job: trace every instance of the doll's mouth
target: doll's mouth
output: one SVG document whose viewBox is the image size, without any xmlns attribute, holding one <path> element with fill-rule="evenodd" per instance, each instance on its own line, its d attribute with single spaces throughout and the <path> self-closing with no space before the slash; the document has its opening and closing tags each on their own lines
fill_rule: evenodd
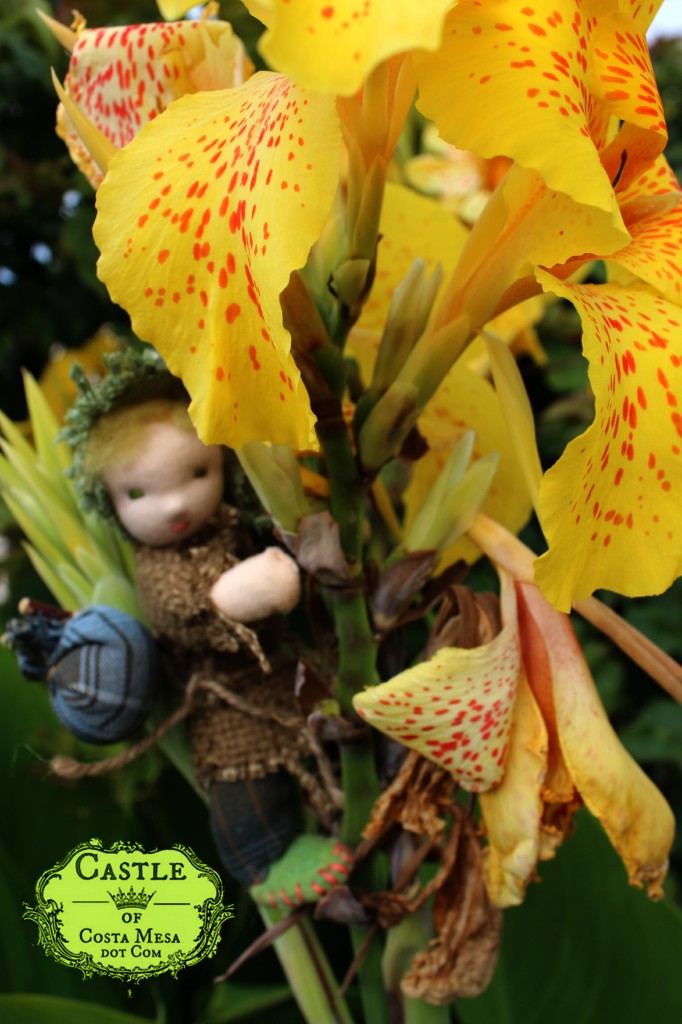
<svg viewBox="0 0 682 1024">
<path fill-rule="evenodd" d="M 190 520 L 185 520 L 175 523 L 170 526 L 170 530 L 175 533 L 179 533 L 183 532 L 189 528 L 190 524 Z"/>
</svg>

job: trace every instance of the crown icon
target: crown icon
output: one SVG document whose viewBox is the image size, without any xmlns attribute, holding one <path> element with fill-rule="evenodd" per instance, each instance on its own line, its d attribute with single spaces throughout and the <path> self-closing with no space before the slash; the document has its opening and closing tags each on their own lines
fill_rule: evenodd
<svg viewBox="0 0 682 1024">
<path fill-rule="evenodd" d="M 145 910 L 155 893 L 146 893 L 144 888 L 136 892 L 132 887 L 125 893 L 120 886 L 117 893 L 107 892 L 113 901 L 118 909 L 133 908 Z"/>
</svg>

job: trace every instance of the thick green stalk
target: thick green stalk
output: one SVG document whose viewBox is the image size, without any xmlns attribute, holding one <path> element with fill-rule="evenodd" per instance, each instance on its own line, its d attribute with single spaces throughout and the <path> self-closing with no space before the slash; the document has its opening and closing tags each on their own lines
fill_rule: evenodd
<svg viewBox="0 0 682 1024">
<path fill-rule="evenodd" d="M 393 994 L 397 1004 L 402 1007 L 404 1024 L 449 1024 L 451 1017 L 448 1005 L 436 1006 L 417 999 L 407 998 L 402 995 L 400 987 L 401 979 L 410 968 L 414 956 L 424 950 L 433 935 L 433 921 L 430 907 L 427 905 L 415 913 L 410 914 L 389 931 L 383 961 L 383 972 L 388 992 Z"/>
<path fill-rule="evenodd" d="M 337 696 L 344 713 L 352 713 L 352 698 L 355 693 L 376 681 L 376 648 L 363 589 L 362 560 L 364 513 L 366 486 L 360 477 L 345 422 L 339 417 L 319 422 L 318 431 L 325 451 L 331 490 L 331 510 L 339 527 L 341 544 L 355 578 L 355 585 L 348 589 L 330 590 L 330 604 L 334 618 L 339 654 Z M 367 744 L 362 742 L 345 745 L 341 752 L 343 779 L 347 810 L 342 833 L 344 840 L 352 844 L 358 842 L 372 805 L 380 791 L 368 736 Z"/>
<path fill-rule="evenodd" d="M 345 1001 L 339 996 L 337 982 L 311 925 L 307 920 L 302 920 L 279 937 L 274 943 L 274 947 L 302 1015 L 307 1024 L 354 1024 Z M 260 908 L 261 915 L 268 928 L 282 915 Z"/>
<path fill-rule="evenodd" d="M 369 743 L 357 742 L 343 745 L 341 749 L 341 764 L 345 801 L 345 810 L 341 834 L 342 840 L 350 845 L 356 845 L 360 840 L 373 805 L 380 793 L 375 767 L 373 751 Z"/>
<path fill-rule="evenodd" d="M 341 591 L 332 595 L 332 605 L 339 648 L 339 663 L 337 695 L 344 712 L 352 712 L 351 697 L 366 686 L 376 682 L 376 645 L 370 624 L 367 606 L 364 594 L 360 592 L 347 592 Z"/>
<path fill-rule="evenodd" d="M 383 980 L 382 965 L 382 948 L 378 935 L 374 935 L 363 953 L 363 958 L 358 971 L 359 986 L 365 1024 L 389 1024 L 389 1012 L 386 992 Z M 350 932 L 353 950 L 356 955 L 368 941 L 367 928 L 350 927 Z"/>
<path fill-rule="evenodd" d="M 376 681 L 376 645 L 372 631 L 364 588 L 364 575 L 362 562 L 365 507 L 368 485 L 361 477 L 347 428 L 339 409 L 337 415 L 319 419 L 318 434 L 324 449 L 330 485 L 331 511 L 339 527 L 340 540 L 354 581 L 348 589 L 330 589 L 329 595 L 335 626 L 339 654 L 337 696 L 344 714 L 352 713 L 352 698 L 355 693 Z M 341 833 L 342 839 L 351 845 L 357 845 L 380 790 L 369 733 L 365 738 L 341 747 L 341 766 L 346 809 Z M 365 1020 L 369 1024 L 387 1024 L 388 1012 L 381 970 L 381 941 L 375 936 L 366 951 L 358 972 L 358 978 Z M 383 888 L 383 865 L 375 858 L 360 866 L 361 883 L 368 888 Z M 356 953 L 366 938 L 366 929 L 351 928 L 351 937 Z"/>
<path fill-rule="evenodd" d="M 339 405 L 337 415 L 319 421 L 317 427 L 318 436 L 324 450 L 329 478 L 331 512 L 339 526 L 341 545 L 353 571 L 357 572 L 361 561 L 363 537 L 365 486 L 360 478 L 347 427 Z"/>
<path fill-rule="evenodd" d="M 404 1003 L 404 1024 L 450 1024 L 451 1018 L 451 1007 L 448 1005 L 432 1005 L 416 999 L 406 999 Z"/>
</svg>

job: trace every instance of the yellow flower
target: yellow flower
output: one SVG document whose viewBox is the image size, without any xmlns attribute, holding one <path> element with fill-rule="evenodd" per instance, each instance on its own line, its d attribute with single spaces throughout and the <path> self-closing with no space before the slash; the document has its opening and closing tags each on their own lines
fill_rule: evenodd
<svg viewBox="0 0 682 1024">
<path fill-rule="evenodd" d="M 526 882 L 533 877 L 536 859 L 551 858 L 560 842 L 570 833 L 572 814 L 582 803 L 600 820 L 610 840 L 623 861 L 632 885 L 646 885 L 651 898 L 660 898 L 674 832 L 674 817 L 663 796 L 622 746 L 608 720 L 568 618 L 551 607 L 534 585 L 517 585 L 521 645 L 527 683 L 520 683 L 506 774 L 500 787 L 481 796 L 481 809 L 489 841 L 486 866 L 488 890 L 495 902 L 502 906 L 520 902 Z"/>
<path fill-rule="evenodd" d="M 439 326 L 467 311 L 473 323 L 481 322 L 538 287 L 574 303 L 583 321 L 583 343 L 596 403 L 595 424 L 571 444 L 556 465 L 545 475 L 537 509 L 550 549 L 538 562 L 536 579 L 550 602 L 563 611 L 602 586 L 631 596 L 662 592 L 682 570 L 682 519 L 676 491 L 680 477 L 682 387 L 678 377 L 682 363 L 681 334 L 682 272 L 680 187 L 662 156 L 652 166 L 628 185 L 620 180 L 614 190 L 620 219 L 628 233 L 625 245 L 619 245 L 610 218 L 595 219 L 594 211 L 547 187 L 537 174 L 515 166 L 495 194 L 473 230 L 429 328 L 434 346 Z M 439 384 L 439 375 L 428 372 L 438 361 L 425 336 L 398 377 L 425 380 L 424 399 Z M 609 280 L 605 285 L 574 284 L 568 277 L 596 254 L 606 255 Z M 580 241 L 592 233 L 590 252 L 580 254 Z M 525 436 L 510 422 L 510 437 Z"/>
<path fill-rule="evenodd" d="M 268 64 L 308 88 L 348 96 L 358 91 L 374 69 L 393 55 L 411 51 L 420 94 L 419 107 L 437 125 L 444 140 L 486 158 L 506 156 L 525 167 L 537 170 L 550 187 L 609 212 L 618 220 L 609 180 L 601 167 L 594 142 L 612 115 L 628 123 L 631 146 L 642 166 L 652 162 L 665 146 L 665 125 L 644 35 L 662 0 L 571 0 L 561 5 L 545 0 L 521 7 L 512 0 L 430 0 L 419 5 L 380 0 L 360 6 L 350 0 L 326 4 L 326 0 L 247 0 L 246 7 L 268 27 L 259 45 Z"/>
<path fill-rule="evenodd" d="M 533 584 L 517 583 L 502 572 L 502 631 L 491 641 L 473 649 L 443 648 L 428 661 L 354 697 L 355 710 L 370 724 L 448 770 L 463 789 L 478 793 L 488 844 L 485 856 L 485 878 L 490 897 L 499 907 L 519 903 L 540 859 L 550 858 L 570 831 L 573 813 L 584 804 L 600 820 L 625 865 L 632 885 L 647 884 L 650 897 L 659 898 L 674 832 L 673 816 L 664 798 L 621 745 L 609 723 L 568 618 L 551 607 Z"/>
<path fill-rule="evenodd" d="M 559 11 L 545 2 L 520 9 L 508 0 L 422 5 L 414 23 L 376 4 L 359 18 L 346 17 L 346 5 L 286 4 L 272 0 L 256 5 L 269 26 L 262 47 L 291 77 L 262 73 L 237 89 L 186 96 L 145 127 L 113 162 L 98 199 L 97 241 L 102 251 L 99 270 L 113 297 L 129 311 L 138 334 L 155 345 L 192 393 L 192 413 L 203 440 L 239 446 L 250 440 L 271 440 L 301 449 L 314 447 L 314 421 L 282 321 L 278 297 L 325 227 L 339 178 L 340 139 L 333 92 L 345 94 L 339 102 L 350 162 L 345 229 L 341 229 L 317 283 L 332 280 L 338 304 L 357 316 L 372 274 L 387 161 L 416 75 L 422 108 L 437 123 L 444 138 L 487 157 L 503 154 L 516 161 L 462 247 L 454 222 L 442 240 L 457 259 L 423 334 L 394 379 L 397 389 L 415 389 L 414 419 L 433 396 L 459 353 L 489 320 L 541 291 L 571 298 L 582 313 L 597 405 L 597 425 L 568 451 L 543 484 L 539 507 L 551 549 L 538 564 L 538 582 L 561 610 L 600 585 L 636 594 L 663 590 L 682 566 L 679 506 L 675 499 L 678 446 L 676 375 L 679 289 L 678 215 L 670 205 L 679 191 L 658 156 L 665 142 L 665 127 L 643 35 L 657 5 L 618 0 L 572 0 Z M 618 268 L 608 287 L 570 284 L 570 273 L 596 255 Z M 365 308 L 385 308 L 379 273 Z M 379 34 L 368 31 L 380 11 L 385 22 Z M 574 480 L 582 489 L 569 520 L 564 511 L 576 499 Z M 332 334 L 337 315 L 332 307 L 326 321 Z M 315 39 L 315 46 L 300 46 L 302 34 Z M 623 555 L 639 543 L 639 559 Z M 661 554 L 643 554 L 652 541 Z M 361 455 L 372 446 L 360 438 Z M 362 95 L 350 95 L 364 81 Z"/>
<path fill-rule="evenodd" d="M 640 3 L 629 0 L 572 0 L 560 5 L 543 0 L 523 6 L 508 0 L 493 0 L 482 5 L 474 0 L 460 0 L 447 14 L 441 47 L 434 58 L 419 53 L 414 60 L 420 91 L 420 109 L 438 125 L 442 138 L 483 157 L 508 156 L 521 166 L 538 172 L 548 187 L 610 214 L 617 226 L 619 217 L 610 177 L 599 158 L 611 117 L 625 122 L 630 164 L 623 171 L 629 181 L 660 154 L 668 137 L 644 34 L 660 2 Z M 451 96 L 467 95 L 467 103 L 451 103 Z"/>
</svg>

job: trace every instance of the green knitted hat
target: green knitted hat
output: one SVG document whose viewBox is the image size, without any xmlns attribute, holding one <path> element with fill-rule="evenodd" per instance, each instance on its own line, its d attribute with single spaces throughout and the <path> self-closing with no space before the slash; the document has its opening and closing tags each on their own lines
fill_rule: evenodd
<svg viewBox="0 0 682 1024">
<path fill-rule="evenodd" d="M 73 406 L 66 415 L 66 423 L 57 440 L 64 440 L 73 449 L 74 457 L 69 473 L 75 483 L 81 505 L 86 510 L 92 510 L 105 519 L 116 519 L 114 510 L 102 480 L 86 472 L 85 461 L 87 446 L 94 425 L 103 417 L 128 406 L 132 407 L 142 402 L 162 398 L 176 400 L 189 404 L 189 397 L 180 380 L 172 376 L 156 351 L 148 347 L 141 351 L 129 347 L 124 350 L 103 356 L 108 373 L 99 383 L 93 384 L 81 366 L 75 363 L 70 374 L 77 387 L 77 396 Z"/>
</svg>

